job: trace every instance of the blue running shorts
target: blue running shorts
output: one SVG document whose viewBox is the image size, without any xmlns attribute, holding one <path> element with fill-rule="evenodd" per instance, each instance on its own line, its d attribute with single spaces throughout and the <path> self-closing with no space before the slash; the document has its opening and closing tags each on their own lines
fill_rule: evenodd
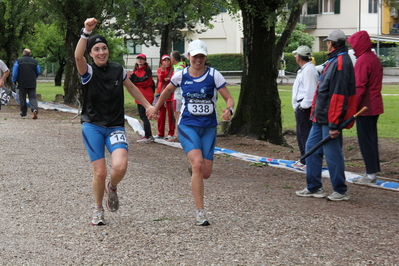
<svg viewBox="0 0 399 266">
<path fill-rule="evenodd" d="M 191 150 L 197 149 L 201 149 L 203 158 L 213 161 L 214 157 L 214 150 L 216 142 L 217 127 L 204 127 L 181 125 L 181 123 L 178 127 L 179 139 L 182 146 L 187 155 Z"/>
<path fill-rule="evenodd" d="M 91 162 L 104 158 L 105 158 L 105 145 L 111 154 L 115 150 L 121 148 L 128 150 L 128 142 L 126 136 L 125 127 L 110 127 L 110 128 L 99 126 L 89 123 L 82 123 L 82 137 Z"/>
</svg>

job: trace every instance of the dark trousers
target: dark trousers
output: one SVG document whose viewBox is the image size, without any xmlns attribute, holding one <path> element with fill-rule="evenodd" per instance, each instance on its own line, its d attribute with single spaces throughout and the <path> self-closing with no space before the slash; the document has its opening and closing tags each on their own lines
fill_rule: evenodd
<svg viewBox="0 0 399 266">
<path fill-rule="evenodd" d="M 19 97 L 20 105 L 21 116 L 26 116 L 27 114 L 27 109 L 26 96 L 28 95 L 30 106 L 32 112 L 36 110 L 37 112 L 38 110 L 38 105 L 36 95 L 36 88 L 23 88 L 18 86 L 19 93 Z"/>
<path fill-rule="evenodd" d="M 312 123 L 309 118 L 310 118 L 310 108 L 301 110 L 298 107 L 295 111 L 296 127 L 296 132 L 297 140 L 301 156 L 305 154 L 306 142 L 308 138 L 310 130 L 312 126 Z M 302 164 L 306 164 L 306 162 L 304 158 L 301 162 Z"/>
<path fill-rule="evenodd" d="M 356 119 L 356 125 L 359 145 L 360 149 L 365 165 L 366 169 L 366 173 L 369 174 L 376 173 L 381 171 L 380 167 L 380 163 L 378 145 L 378 138 L 377 123 L 379 115 L 374 116 L 358 116 Z"/>
<path fill-rule="evenodd" d="M 152 136 L 151 124 L 146 115 L 146 110 L 141 104 L 137 104 L 138 108 L 138 110 L 140 118 L 143 122 L 143 128 L 145 133 L 145 137 L 148 138 L 151 136 Z"/>
</svg>

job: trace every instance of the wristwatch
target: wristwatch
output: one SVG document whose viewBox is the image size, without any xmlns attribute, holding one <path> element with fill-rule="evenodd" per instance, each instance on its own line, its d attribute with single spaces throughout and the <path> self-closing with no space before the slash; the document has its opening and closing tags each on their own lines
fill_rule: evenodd
<svg viewBox="0 0 399 266">
<path fill-rule="evenodd" d="M 84 36 L 87 40 L 90 36 L 91 32 L 90 33 L 86 33 L 85 28 L 82 28 L 80 33 L 83 38 Z"/>
<path fill-rule="evenodd" d="M 231 115 L 231 117 L 234 113 L 234 108 L 233 107 L 230 107 L 226 109 L 229 110 Z"/>
</svg>

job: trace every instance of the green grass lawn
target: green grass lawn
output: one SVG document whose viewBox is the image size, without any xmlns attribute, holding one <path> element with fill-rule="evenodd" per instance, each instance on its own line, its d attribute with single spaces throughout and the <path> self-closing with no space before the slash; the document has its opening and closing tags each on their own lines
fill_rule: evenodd
<svg viewBox="0 0 399 266">
<path fill-rule="evenodd" d="M 397 103 L 399 99 L 399 85 L 385 85 L 383 88 L 382 93 L 387 95 L 383 96 L 384 104 L 384 114 L 380 115 L 378 122 L 379 138 L 399 138 L 399 134 L 397 131 L 397 122 L 396 113 L 398 110 Z M 291 104 L 291 92 L 292 86 L 279 86 L 280 97 L 282 104 L 282 110 L 281 108 L 282 118 L 283 130 L 291 129 L 295 129 L 295 120 L 293 110 Z M 55 101 L 55 94 L 64 94 L 63 87 L 55 87 L 53 83 L 45 82 L 47 83 L 38 83 L 37 91 L 42 97 L 42 101 Z M 131 111 L 135 109 L 136 105 L 133 98 L 130 94 L 125 93 L 125 106 L 126 110 Z M 235 106 L 237 106 L 240 90 L 240 86 L 229 86 L 228 88 L 230 92 L 235 100 Z M 222 97 L 220 96 L 218 100 L 217 110 L 220 117 L 223 111 L 220 111 L 226 107 L 226 106 Z M 351 129 L 344 131 L 344 136 L 356 136 L 356 127 Z M 396 96 L 388 95 L 389 94 L 396 94 Z"/>
</svg>

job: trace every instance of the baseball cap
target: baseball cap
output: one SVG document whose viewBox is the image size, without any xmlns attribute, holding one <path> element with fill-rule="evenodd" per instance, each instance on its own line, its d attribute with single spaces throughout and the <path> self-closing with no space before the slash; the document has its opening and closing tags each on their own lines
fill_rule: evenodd
<svg viewBox="0 0 399 266">
<path fill-rule="evenodd" d="M 311 56 L 311 50 L 308 46 L 304 45 L 300 46 L 294 51 L 292 53 L 301 55 L 302 56 Z"/>
<path fill-rule="evenodd" d="M 161 59 L 162 62 L 164 59 L 170 59 L 170 56 L 166 55 L 163 55 Z"/>
<path fill-rule="evenodd" d="M 194 40 L 189 44 L 187 53 L 191 55 L 189 56 L 194 56 L 198 54 L 204 54 L 206 57 L 208 53 L 207 50 L 207 45 L 201 40 Z"/>
<path fill-rule="evenodd" d="M 339 30 L 335 30 L 331 32 L 327 38 L 322 41 L 333 41 L 335 42 L 339 40 L 340 39 L 346 40 L 346 36 L 343 31 Z"/>
<path fill-rule="evenodd" d="M 144 58 L 142 59 L 146 60 L 146 55 L 142 54 L 138 54 L 136 58 Z"/>
<path fill-rule="evenodd" d="M 106 40 L 105 37 L 104 37 L 100 35 L 94 35 L 90 37 L 87 42 L 87 46 L 86 48 L 88 53 L 90 53 L 93 46 L 97 44 L 98 43 L 106 43 L 104 44 L 108 45 Z"/>
</svg>

